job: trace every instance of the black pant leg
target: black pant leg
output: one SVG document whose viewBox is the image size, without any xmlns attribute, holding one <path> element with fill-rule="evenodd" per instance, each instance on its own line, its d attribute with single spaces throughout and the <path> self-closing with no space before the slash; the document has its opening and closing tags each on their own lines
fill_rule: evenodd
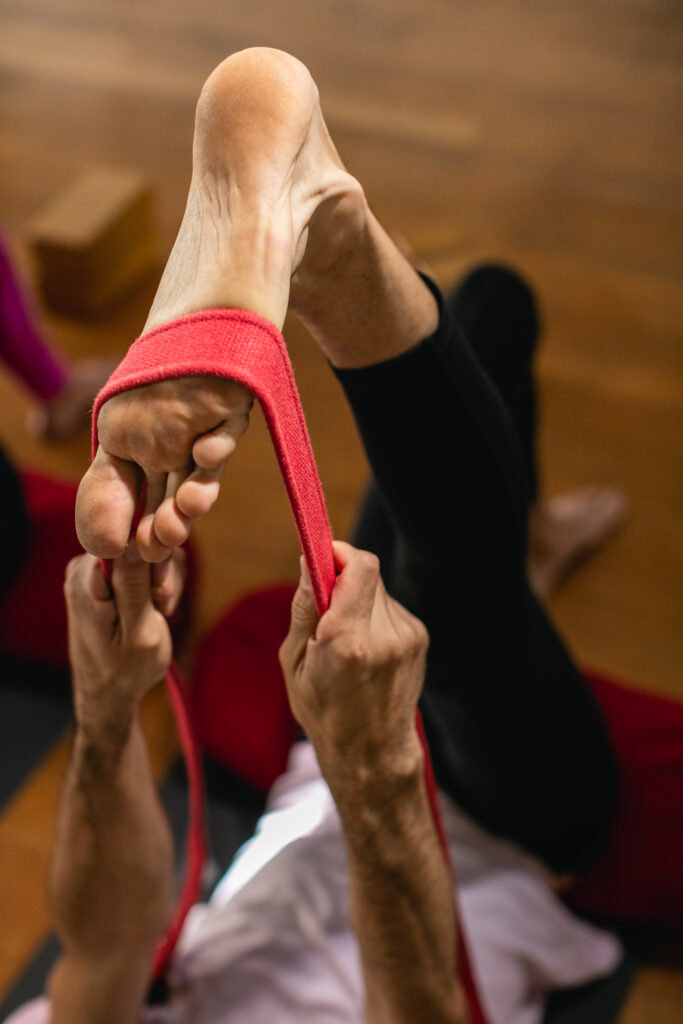
<svg viewBox="0 0 683 1024">
<path fill-rule="evenodd" d="M 537 302 L 531 288 L 516 271 L 496 264 L 486 264 L 474 268 L 462 280 L 447 299 L 447 304 L 484 370 L 496 388 L 515 426 L 526 470 L 528 498 L 535 501 L 538 491 L 538 475 L 535 446 L 537 414 L 537 402 L 533 371 L 533 359 L 537 346 L 540 330 Z"/>
<path fill-rule="evenodd" d="M 615 765 L 603 720 L 582 678 L 528 588 L 525 574 L 527 489 L 524 462 L 510 416 L 442 302 L 440 325 L 434 335 L 402 357 L 360 370 L 337 371 L 357 420 L 381 498 L 398 534 L 389 589 L 426 623 L 431 640 L 426 683 L 421 705 L 438 780 L 483 825 L 524 845 L 558 871 L 575 871 L 592 856 L 607 829 L 615 794 Z"/>
<path fill-rule="evenodd" d="M 533 358 L 537 345 L 540 327 L 536 300 L 530 287 L 515 271 L 495 264 L 485 264 L 470 270 L 446 299 L 447 306 L 502 400 L 515 428 L 526 470 L 527 496 L 530 503 L 537 498 L 538 478 L 535 443 L 537 406 L 533 368 Z M 396 539 L 395 527 L 372 478 L 360 502 L 356 524 L 351 539 L 354 546 L 375 552 L 380 558 L 384 579 L 391 579 Z"/>
</svg>

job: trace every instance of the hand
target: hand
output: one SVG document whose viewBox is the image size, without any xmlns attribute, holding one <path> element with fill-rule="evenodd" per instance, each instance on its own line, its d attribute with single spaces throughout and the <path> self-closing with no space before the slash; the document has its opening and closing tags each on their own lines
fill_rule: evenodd
<svg viewBox="0 0 683 1024">
<path fill-rule="evenodd" d="M 179 548 L 168 562 L 151 566 L 140 558 L 133 540 L 124 555 L 113 561 L 111 583 L 106 580 L 99 561 L 91 555 L 85 554 L 73 559 L 67 567 L 64 587 L 69 621 L 69 646 L 77 722 L 90 729 L 116 730 L 118 725 L 125 730 L 135 707 L 144 694 L 163 678 L 171 660 L 172 642 L 165 616 L 173 613 L 182 593 L 185 571 L 185 553 Z"/>
<path fill-rule="evenodd" d="M 147 484 L 145 508 L 135 535 L 139 552 L 147 562 L 166 561 L 171 550 L 188 539 L 192 521 L 205 515 L 215 503 L 226 463 L 246 429 L 254 396 L 237 382 L 216 377 L 196 376 L 151 384 L 122 393 L 108 400 L 100 411 L 98 423 L 99 447 L 95 458 L 80 484 L 76 505 L 76 522 L 78 537 L 86 550 L 100 558 L 117 558 L 125 550 L 144 480 Z"/>
<path fill-rule="evenodd" d="M 314 745 L 323 773 L 334 792 L 335 782 L 348 778 L 349 772 L 393 772 L 411 769 L 420 749 L 414 723 L 417 702 L 423 686 L 428 636 L 423 624 L 387 594 L 380 576 L 377 557 L 336 541 L 335 556 L 339 570 L 328 611 L 318 620 L 311 586 L 302 559 L 302 577 L 293 600 L 289 634 L 281 646 L 280 657 L 292 711 Z"/>
</svg>

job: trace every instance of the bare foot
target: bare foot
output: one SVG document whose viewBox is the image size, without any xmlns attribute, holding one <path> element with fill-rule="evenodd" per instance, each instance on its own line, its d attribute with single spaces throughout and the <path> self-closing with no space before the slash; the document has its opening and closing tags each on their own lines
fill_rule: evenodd
<svg viewBox="0 0 683 1024">
<path fill-rule="evenodd" d="M 620 488 L 609 486 L 593 486 L 559 495 L 541 502 L 532 508 L 529 519 L 529 540 L 528 573 L 531 588 L 539 599 L 545 600 L 557 590 L 580 564 L 602 547 L 623 523 L 626 517 L 628 506 L 626 495 Z"/>
<path fill-rule="evenodd" d="M 237 308 L 256 312 L 281 328 L 287 309 L 292 275 L 303 261 L 313 216 L 319 236 L 328 226 L 337 239 L 340 224 L 334 217 L 334 206 L 362 193 L 357 182 L 346 172 L 329 137 L 320 110 L 317 89 L 307 69 L 293 57 L 276 50 L 256 48 L 232 55 L 214 71 L 204 86 L 197 107 L 193 153 L 193 174 L 185 214 L 145 328 L 149 330 L 187 313 L 209 308 Z M 150 385 L 114 397 L 103 406 L 98 423 L 100 449 L 79 490 L 76 513 L 79 539 L 87 550 L 101 557 L 115 557 L 125 549 L 143 478 L 147 479 L 147 506 L 136 535 L 139 549 L 146 560 L 161 561 L 189 535 L 192 520 L 206 513 L 216 500 L 225 463 L 248 424 L 251 395 L 237 383 L 215 377 L 196 377 Z"/>
<path fill-rule="evenodd" d="M 30 433 L 51 441 L 61 441 L 66 440 L 89 425 L 89 417 L 95 397 L 107 380 L 119 360 L 103 358 L 81 360 L 73 363 L 70 368 L 69 378 L 64 386 L 53 399 L 36 408 L 31 409 L 27 417 L 27 428 Z"/>
</svg>

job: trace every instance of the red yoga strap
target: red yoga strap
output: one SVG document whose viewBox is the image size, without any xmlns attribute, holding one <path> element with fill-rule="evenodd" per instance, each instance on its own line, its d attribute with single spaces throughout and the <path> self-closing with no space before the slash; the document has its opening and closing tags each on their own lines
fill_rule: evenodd
<svg viewBox="0 0 683 1024">
<path fill-rule="evenodd" d="M 215 309 L 187 315 L 138 337 L 97 398 L 93 410 L 93 458 L 98 447 L 97 422 L 102 405 L 112 396 L 132 388 L 176 378 L 198 375 L 225 376 L 245 386 L 258 398 L 266 417 L 311 579 L 318 613 L 322 615 L 328 606 L 336 575 L 332 545 L 332 536 L 319 477 L 287 349 L 281 332 L 264 317 L 244 311 Z M 199 748 L 178 670 L 173 664 L 166 678 L 188 769 L 190 801 L 187 848 L 188 871 L 170 929 L 157 951 L 154 966 L 155 978 L 161 975 L 167 966 L 188 910 L 198 900 L 204 854 L 204 797 Z M 469 1005 L 472 1024 L 485 1024 L 461 925 L 458 930 L 458 971 Z M 416 723 L 425 754 L 425 777 L 430 806 L 446 863 L 452 875 L 452 866 L 437 800 L 436 786 L 419 712 Z"/>
</svg>

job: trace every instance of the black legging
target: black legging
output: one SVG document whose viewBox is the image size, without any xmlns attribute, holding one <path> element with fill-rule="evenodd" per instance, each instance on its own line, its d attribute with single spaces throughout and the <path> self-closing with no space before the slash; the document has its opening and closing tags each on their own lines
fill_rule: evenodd
<svg viewBox="0 0 683 1024">
<path fill-rule="evenodd" d="M 519 277 L 502 268 L 487 267 L 472 273 L 447 305 L 430 282 L 442 310 L 436 333 L 403 356 L 365 369 L 337 371 L 357 421 L 375 479 L 366 496 L 354 543 L 379 553 L 384 578 L 392 594 L 425 622 L 431 639 L 422 711 L 438 783 L 484 826 L 535 853 L 557 872 L 576 872 L 598 851 L 611 820 L 617 785 L 616 764 L 603 719 L 588 688 L 528 586 L 525 570 L 528 502 L 535 496 L 534 401 L 531 361 L 539 329 L 532 295 Z"/>
</svg>

